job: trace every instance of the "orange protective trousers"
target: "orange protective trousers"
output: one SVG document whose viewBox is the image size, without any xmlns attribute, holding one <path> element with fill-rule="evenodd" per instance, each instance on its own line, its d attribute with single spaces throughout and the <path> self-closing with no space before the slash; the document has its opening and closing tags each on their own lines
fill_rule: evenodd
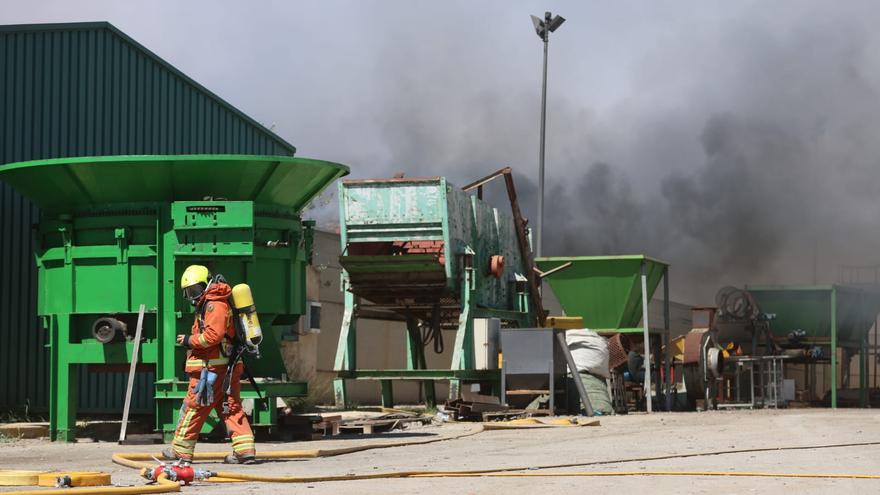
<svg viewBox="0 0 880 495">
<path fill-rule="evenodd" d="M 202 427 L 211 411 L 216 409 L 219 417 L 224 421 L 232 443 L 233 452 L 236 457 L 255 456 L 255 445 L 253 433 L 242 407 L 240 395 L 243 364 L 238 362 L 233 371 L 230 394 L 226 398 L 228 410 L 225 414 L 223 404 L 224 398 L 223 383 L 227 367 L 213 367 L 209 369 L 217 374 L 213 392 L 214 404 L 201 407 L 194 392 L 200 379 L 201 372 L 189 372 L 189 386 L 172 444 L 173 451 L 182 459 L 191 459 Z"/>
</svg>

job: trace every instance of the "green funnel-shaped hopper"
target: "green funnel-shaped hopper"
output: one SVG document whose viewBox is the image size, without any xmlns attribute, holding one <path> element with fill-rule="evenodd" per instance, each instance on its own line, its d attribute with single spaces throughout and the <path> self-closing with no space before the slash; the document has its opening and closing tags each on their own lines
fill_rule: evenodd
<svg viewBox="0 0 880 495">
<path fill-rule="evenodd" d="M 316 195 L 336 179 L 348 173 L 347 167 L 331 162 L 284 156 L 222 155 L 146 155 L 66 158 L 23 162 L 0 166 L 0 179 L 10 184 L 46 211 L 69 211 L 116 203 L 167 202 L 204 199 L 207 195 L 216 199 L 249 201 L 292 208 L 299 211 Z"/>
<path fill-rule="evenodd" d="M 647 271 L 647 296 L 649 301 L 668 267 L 666 263 L 641 255 L 623 256 L 565 257 L 536 258 L 536 262 L 540 270 L 547 271 L 571 261 L 571 266 L 550 275 L 546 278 L 567 316 L 582 316 L 586 327 L 597 330 L 621 330 L 636 328 L 642 317 L 642 299 L 640 278 L 643 263 Z"/>
<path fill-rule="evenodd" d="M 804 330 L 808 338 L 828 342 L 831 338 L 831 327 L 832 293 L 836 300 L 837 337 L 843 346 L 857 347 L 873 325 L 880 310 L 880 291 L 837 285 L 818 285 L 816 286 L 751 286 L 746 288 L 754 297 L 762 312 L 776 314 L 769 327 L 776 337 L 785 337 L 794 330 Z"/>
</svg>

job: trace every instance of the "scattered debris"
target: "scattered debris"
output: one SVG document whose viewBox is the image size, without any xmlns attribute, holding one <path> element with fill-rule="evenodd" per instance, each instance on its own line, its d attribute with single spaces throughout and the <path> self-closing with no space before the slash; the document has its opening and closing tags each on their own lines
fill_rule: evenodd
<svg viewBox="0 0 880 495">
<path fill-rule="evenodd" d="M 526 418 L 500 422 L 487 422 L 483 424 L 484 429 L 488 430 L 509 429 L 524 429 L 583 426 L 600 426 L 600 419 L 588 418 L 571 417 L 569 418 L 548 418 L 544 419 L 532 418 Z"/>
</svg>

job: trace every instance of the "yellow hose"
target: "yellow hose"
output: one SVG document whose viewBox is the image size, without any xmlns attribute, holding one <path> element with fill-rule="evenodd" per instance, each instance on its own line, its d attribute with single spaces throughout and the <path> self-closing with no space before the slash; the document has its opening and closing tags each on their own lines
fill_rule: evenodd
<svg viewBox="0 0 880 495">
<path fill-rule="evenodd" d="M 49 490 L 32 490 L 9 492 L 15 495 L 132 495 L 180 492 L 180 483 L 168 480 L 163 474 L 157 479 L 157 484 L 126 487 L 107 487 L 65 488 Z"/>
<path fill-rule="evenodd" d="M 46 487 L 56 487 L 57 480 L 61 477 L 65 477 L 69 478 L 70 486 L 74 487 L 97 486 L 105 486 L 111 484 L 111 474 L 103 472 L 82 472 L 65 471 L 61 472 L 48 472 L 40 474 L 36 485 Z"/>
<path fill-rule="evenodd" d="M 59 477 L 68 477 L 69 486 L 77 487 L 92 486 L 103 486 L 111 484 L 111 477 L 109 473 L 102 472 L 52 471 L 32 471 L 10 470 L 0 470 L 0 486 L 32 486 L 55 487 Z"/>
<path fill-rule="evenodd" d="M 12 470 L 0 470 L 0 486 L 22 486 L 37 485 L 39 476 L 47 471 Z"/>
<path fill-rule="evenodd" d="M 258 457 L 264 460 L 293 459 L 329 457 L 371 450 L 407 446 L 422 445 L 463 438 L 475 435 L 483 431 L 483 427 L 478 425 L 478 427 L 456 435 L 413 441 L 381 443 L 331 449 L 316 449 L 260 452 Z M 139 469 L 147 467 L 152 467 L 154 463 L 141 461 L 153 461 L 153 457 L 161 459 L 162 453 L 117 453 L 112 455 L 112 461 L 117 464 L 132 468 Z M 194 461 L 222 461 L 229 454 L 225 452 L 207 452 L 205 453 L 196 453 L 192 456 Z"/>
<path fill-rule="evenodd" d="M 499 477 L 609 477 L 632 476 L 739 477 L 834 479 L 880 479 L 880 475 L 839 473 L 784 473 L 705 471 L 655 471 L 535 472 L 536 469 L 556 469 L 568 467 L 643 461 L 749 452 L 811 449 L 871 445 L 878 445 L 880 442 L 862 442 L 864 443 L 793 447 L 764 448 L 683 454 L 589 462 L 585 463 L 453 471 L 397 471 L 377 473 L 310 476 L 269 476 L 230 472 L 219 472 L 207 481 L 216 482 L 226 481 L 245 482 L 307 483 L 380 479 L 411 478 Z M 260 459 L 287 459 L 327 457 L 375 449 L 427 444 L 471 436 L 481 432 L 484 428 L 480 427 L 470 431 L 453 436 L 410 442 L 384 443 L 334 449 L 322 449 L 260 452 Z M 180 485 L 161 476 L 158 484 L 133 487 L 76 488 L 72 489 L 13 492 L 19 495 L 100 495 L 166 493 L 180 491 Z M 141 453 L 115 453 L 112 458 L 113 462 L 123 466 L 140 469 L 153 467 L 153 456 L 161 457 L 157 454 Z M 222 452 L 195 454 L 194 461 L 220 461 L 227 455 Z"/>
</svg>

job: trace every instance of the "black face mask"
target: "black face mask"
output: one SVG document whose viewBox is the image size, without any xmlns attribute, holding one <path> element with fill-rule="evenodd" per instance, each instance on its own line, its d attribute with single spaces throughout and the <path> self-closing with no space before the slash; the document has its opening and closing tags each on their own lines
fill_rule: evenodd
<svg viewBox="0 0 880 495">
<path fill-rule="evenodd" d="M 199 299 L 203 296 L 207 287 L 206 284 L 200 283 L 187 287 L 183 290 L 183 294 L 184 298 L 188 300 L 194 306 L 198 303 Z"/>
</svg>

